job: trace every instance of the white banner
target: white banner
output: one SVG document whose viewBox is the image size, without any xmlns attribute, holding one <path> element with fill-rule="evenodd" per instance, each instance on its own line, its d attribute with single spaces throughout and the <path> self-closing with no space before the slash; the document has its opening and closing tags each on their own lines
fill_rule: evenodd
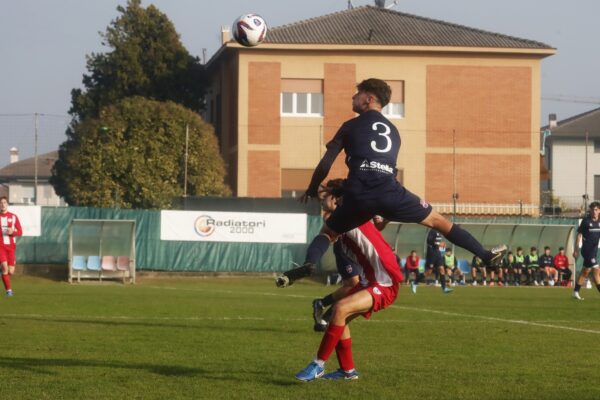
<svg viewBox="0 0 600 400">
<path fill-rule="evenodd" d="M 259 213 L 231 212 L 199 211 L 161 211 L 161 240 L 186 241 L 277 243 L 306 243 L 307 227 L 307 214 Z"/>
<path fill-rule="evenodd" d="M 18 206 L 8 205 L 8 211 L 16 215 L 19 219 L 23 232 L 23 236 L 41 236 L 41 206 Z"/>
</svg>

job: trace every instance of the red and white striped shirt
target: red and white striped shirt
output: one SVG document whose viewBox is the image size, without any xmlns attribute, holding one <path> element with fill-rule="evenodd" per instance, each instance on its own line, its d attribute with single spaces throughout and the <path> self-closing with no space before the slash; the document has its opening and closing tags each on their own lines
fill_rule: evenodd
<svg viewBox="0 0 600 400">
<path fill-rule="evenodd" d="M 361 277 L 365 278 L 370 285 L 376 283 L 382 286 L 391 286 L 404 280 L 401 270 L 394 253 L 389 245 L 370 220 L 362 225 L 352 230 L 345 233 L 341 236 L 342 244 L 342 249 L 347 256 L 362 267 L 362 272 Z"/>
<path fill-rule="evenodd" d="M 16 236 L 22 236 L 22 230 L 20 222 L 16 215 L 7 211 L 4 213 L 0 213 L 0 223 L 2 239 L 2 245 L 12 249 L 16 248 L 15 239 Z M 13 232 L 10 236 L 8 233 L 8 228 L 13 228 Z"/>
</svg>

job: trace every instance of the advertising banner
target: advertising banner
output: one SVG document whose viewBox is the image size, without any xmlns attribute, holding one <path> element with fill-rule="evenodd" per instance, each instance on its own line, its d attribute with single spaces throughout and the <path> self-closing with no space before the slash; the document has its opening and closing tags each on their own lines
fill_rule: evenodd
<svg viewBox="0 0 600 400">
<path fill-rule="evenodd" d="M 161 211 L 161 240 L 179 241 L 228 242 L 277 243 L 306 243 L 307 229 L 307 214 L 275 213 L 218 212 L 214 211 Z"/>
</svg>

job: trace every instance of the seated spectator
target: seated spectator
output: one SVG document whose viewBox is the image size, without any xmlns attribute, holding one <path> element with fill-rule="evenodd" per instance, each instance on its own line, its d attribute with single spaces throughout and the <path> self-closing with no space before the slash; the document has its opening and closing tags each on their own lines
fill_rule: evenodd
<svg viewBox="0 0 600 400">
<path fill-rule="evenodd" d="M 515 281 L 514 264 L 515 266 L 515 258 L 511 250 L 507 254 L 506 258 L 503 259 L 502 266 L 502 270 L 504 279 L 504 283 L 508 286 L 510 283 Z"/>
<path fill-rule="evenodd" d="M 472 261 L 471 266 L 472 286 L 477 286 L 477 272 L 480 272 L 482 280 L 481 284 L 486 287 L 487 283 L 487 275 L 486 266 L 480 258 L 476 256 L 474 256 Z"/>
<path fill-rule="evenodd" d="M 546 246 L 544 249 L 544 253 L 539 259 L 539 268 L 540 284 L 544 286 L 544 278 L 547 277 L 548 286 L 554 286 L 555 282 L 558 282 L 558 271 L 554 267 L 554 257 L 552 256 L 550 247 Z"/>
<path fill-rule="evenodd" d="M 538 282 L 537 277 L 539 270 L 539 256 L 537 253 L 537 247 L 530 247 L 530 253 L 525 258 L 524 268 L 528 285 L 532 285 L 539 286 Z"/>
<path fill-rule="evenodd" d="M 568 257 L 566 256 L 564 247 L 560 247 L 559 252 L 554 258 L 554 267 L 558 273 L 558 277 L 557 284 L 561 284 L 566 286 L 570 286 L 571 282 L 572 271 L 570 270 Z"/>
<path fill-rule="evenodd" d="M 406 259 L 405 264 L 406 278 L 406 282 L 409 283 L 410 281 L 410 276 L 412 273 L 414 277 L 413 279 L 413 283 L 419 281 L 419 265 L 420 259 L 415 250 L 411 250 L 410 255 Z"/>
<path fill-rule="evenodd" d="M 517 247 L 516 253 L 514 256 L 515 260 L 514 261 L 513 271 L 514 275 L 514 282 L 517 287 L 521 284 L 521 277 L 523 270 L 524 266 L 525 258 L 522 247 Z"/>
<path fill-rule="evenodd" d="M 462 272 L 458 267 L 457 260 L 450 247 L 445 249 L 444 260 L 444 267 L 446 272 L 446 276 L 449 278 L 452 285 L 456 287 L 457 278 L 456 280 L 455 275 L 458 275 L 458 282 L 464 284 L 464 276 Z"/>
</svg>

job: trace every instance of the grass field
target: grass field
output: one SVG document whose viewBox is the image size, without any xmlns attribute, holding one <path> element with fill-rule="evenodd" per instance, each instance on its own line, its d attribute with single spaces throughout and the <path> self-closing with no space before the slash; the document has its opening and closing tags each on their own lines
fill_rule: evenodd
<svg viewBox="0 0 600 400">
<path fill-rule="evenodd" d="M 600 360 L 597 355 L 600 336 L 600 294 L 593 290 L 582 290 L 585 301 L 576 303 L 565 288 L 507 288 L 459 287 L 452 295 L 442 295 L 439 288 L 421 287 L 415 296 L 404 286 L 395 305 L 375 315 L 370 321 L 359 319 L 352 323 L 354 354 L 360 380 L 348 382 L 319 381 L 300 384 L 293 376 L 313 358 L 322 335 L 312 332 L 311 300 L 331 289 L 313 282 L 300 283 L 286 289 L 276 289 L 269 278 L 193 278 L 147 279 L 132 287 L 118 284 L 93 284 L 71 285 L 30 277 L 13 278 L 15 298 L 0 298 L 0 333 L 3 345 L 0 354 L 0 399 L 331 399 L 600 399 Z M 327 371 L 338 368 L 333 355 Z"/>
</svg>

